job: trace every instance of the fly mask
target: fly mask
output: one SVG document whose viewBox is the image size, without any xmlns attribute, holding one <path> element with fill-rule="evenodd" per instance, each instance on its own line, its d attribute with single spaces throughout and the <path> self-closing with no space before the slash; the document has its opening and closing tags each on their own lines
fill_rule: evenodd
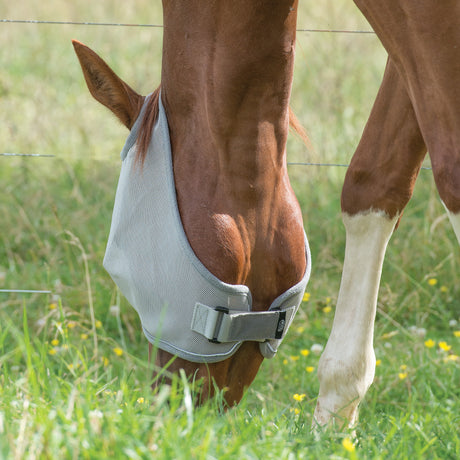
<svg viewBox="0 0 460 460">
<path fill-rule="evenodd" d="M 114 206 L 110 232 L 104 262 L 104 266 L 124 295 L 139 314 L 145 336 L 154 346 L 192 362 L 217 362 L 230 357 L 244 341 L 258 341 L 262 355 L 267 358 L 273 357 L 286 333 L 301 302 L 310 274 L 310 263 L 301 281 L 274 300 L 267 312 L 253 312 L 251 294 L 247 286 L 226 284 L 210 273 L 193 252 L 183 229 L 176 198 L 168 124 L 160 95 L 159 102 L 159 113 L 143 168 L 138 168 L 134 163 L 139 127 L 147 105 L 146 101 L 121 153 L 122 165 Z M 306 258 L 311 261 L 308 243 L 305 236 Z"/>
</svg>

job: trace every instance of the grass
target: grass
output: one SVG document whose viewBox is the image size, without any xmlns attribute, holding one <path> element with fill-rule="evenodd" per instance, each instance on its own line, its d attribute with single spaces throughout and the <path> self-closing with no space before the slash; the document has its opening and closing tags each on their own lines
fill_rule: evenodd
<svg viewBox="0 0 460 460">
<path fill-rule="evenodd" d="M 172 386 L 152 393 L 146 343 L 134 311 L 119 294 L 101 266 L 119 167 L 118 155 L 127 133 L 88 95 L 69 41 L 76 37 L 98 50 L 131 85 L 146 94 L 158 83 L 162 30 L 150 29 L 1 24 L 0 29 L 0 151 L 54 154 L 54 159 L 0 157 L 0 288 L 51 289 L 52 295 L 0 294 L 0 458 L 159 458 L 163 459 L 426 458 L 452 459 L 460 457 L 460 374 L 459 301 L 459 250 L 428 171 L 422 171 L 413 198 L 388 249 L 380 291 L 375 343 L 378 365 L 375 381 L 362 406 L 355 444 L 351 444 L 351 433 L 322 433 L 318 438 L 309 431 L 318 388 L 316 373 L 320 347 L 325 345 L 331 325 L 339 283 L 344 243 L 338 200 L 345 169 L 290 166 L 292 181 L 302 207 L 314 257 L 314 267 L 305 302 L 276 358 L 266 362 L 240 405 L 224 413 L 219 398 L 199 408 L 192 407 L 193 389 L 179 376 Z M 385 56 L 374 36 L 299 33 L 292 105 L 313 139 L 314 151 L 306 151 L 296 138 L 289 139 L 289 161 L 348 162 L 361 133 L 381 77 Z M 139 9 L 112 0 L 85 7 L 51 0 L 44 5 L 27 0 L 7 4 L 3 9 L 5 18 L 161 23 L 160 4 L 145 1 L 135 2 Z M 348 1 L 302 2 L 298 25 L 303 28 L 368 28 Z"/>
</svg>

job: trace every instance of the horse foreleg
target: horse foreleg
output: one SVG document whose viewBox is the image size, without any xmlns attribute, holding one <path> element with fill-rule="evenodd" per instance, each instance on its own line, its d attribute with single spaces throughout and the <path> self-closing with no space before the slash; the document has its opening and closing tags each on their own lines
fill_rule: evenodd
<svg viewBox="0 0 460 460">
<path fill-rule="evenodd" d="M 315 413 L 315 421 L 323 426 L 332 418 L 341 425 L 354 423 L 357 415 L 357 408 L 374 378 L 375 358 L 373 347 L 373 335 L 378 291 L 385 252 L 390 237 L 398 220 L 398 215 L 390 219 L 384 212 L 372 212 L 351 216 L 344 213 L 343 218 L 346 230 L 346 247 L 342 278 L 332 330 L 326 347 L 319 364 L 318 375 L 320 382 L 320 390 Z"/>
<path fill-rule="evenodd" d="M 460 245 L 460 213 L 456 213 L 456 214 L 453 213 L 448 210 L 448 215 L 456 236 L 459 243 Z"/>
<path fill-rule="evenodd" d="M 389 60 L 380 90 L 361 140 L 347 173 L 342 193 L 342 205 L 343 219 L 346 231 L 346 245 L 342 279 L 331 334 L 319 363 L 318 372 L 320 387 L 314 418 L 316 424 L 323 425 L 333 422 L 344 425 L 356 422 L 358 406 L 374 378 L 375 358 L 373 347 L 373 336 L 377 299 L 383 262 L 387 244 L 410 197 L 426 151 L 411 104 L 404 86 L 393 64 Z"/>
</svg>

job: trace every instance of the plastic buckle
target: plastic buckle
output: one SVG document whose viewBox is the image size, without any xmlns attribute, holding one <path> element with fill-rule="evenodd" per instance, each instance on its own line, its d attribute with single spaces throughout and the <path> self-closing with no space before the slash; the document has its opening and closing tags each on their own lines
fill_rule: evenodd
<svg viewBox="0 0 460 460">
<path fill-rule="evenodd" d="M 213 337 L 212 339 L 208 339 L 209 342 L 218 344 L 222 343 L 217 340 L 219 334 L 223 319 L 223 314 L 228 314 L 230 310 L 226 307 L 223 307 L 219 306 L 214 308 L 214 310 L 220 313 L 218 316 L 214 330 Z"/>
</svg>

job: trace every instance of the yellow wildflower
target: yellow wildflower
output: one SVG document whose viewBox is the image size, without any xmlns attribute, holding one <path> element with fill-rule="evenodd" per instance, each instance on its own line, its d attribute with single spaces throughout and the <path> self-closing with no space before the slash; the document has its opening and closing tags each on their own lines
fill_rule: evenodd
<svg viewBox="0 0 460 460">
<path fill-rule="evenodd" d="M 52 310 L 56 309 L 57 308 L 57 304 L 55 303 L 50 303 L 49 305 L 49 309 Z"/>
<path fill-rule="evenodd" d="M 54 339 L 51 341 L 51 345 L 56 346 L 60 345 L 59 344 L 59 340 L 58 339 Z"/>
<path fill-rule="evenodd" d="M 109 359 L 106 357 L 102 357 L 102 362 L 104 367 L 107 367 L 109 363 Z"/>
<path fill-rule="evenodd" d="M 102 327 L 102 322 L 100 320 L 96 320 L 95 325 L 95 327 L 99 329 L 100 328 Z"/>
<path fill-rule="evenodd" d="M 118 356 L 122 356 L 123 354 L 123 350 L 121 348 L 117 347 L 115 347 L 114 349 L 113 347 L 113 352 Z"/>
<path fill-rule="evenodd" d="M 306 396 L 306 394 L 297 394 L 297 393 L 293 395 L 293 399 L 298 402 L 304 401 L 303 400 Z"/>
<path fill-rule="evenodd" d="M 380 366 L 382 361 L 380 360 L 382 359 L 378 359 L 377 361 L 376 359 L 376 366 Z"/>
<path fill-rule="evenodd" d="M 300 357 L 298 356 L 290 356 L 290 358 L 292 361 L 296 361 L 299 360 Z"/>
<path fill-rule="evenodd" d="M 460 330 L 457 330 L 453 332 L 454 336 L 458 338 L 460 338 Z"/>
<path fill-rule="evenodd" d="M 49 350 L 49 354 L 51 355 L 55 355 L 57 353 L 57 349 L 55 348 L 53 348 Z"/>
<path fill-rule="evenodd" d="M 447 293 L 448 291 L 448 287 L 444 285 L 440 287 L 440 291 L 444 293 Z"/>
<path fill-rule="evenodd" d="M 449 351 L 451 348 L 451 346 L 446 343 L 448 342 L 442 341 L 438 343 L 439 347 L 443 350 L 445 351 Z"/>
<path fill-rule="evenodd" d="M 346 451 L 350 452 L 354 452 L 355 450 L 355 446 L 352 441 L 348 438 L 344 438 L 342 442 L 342 446 L 344 447 Z"/>
<path fill-rule="evenodd" d="M 402 380 L 406 379 L 408 375 L 408 373 L 406 372 L 402 372 L 398 374 L 399 379 Z"/>
<path fill-rule="evenodd" d="M 326 314 L 331 312 L 332 308 L 331 306 L 327 306 L 323 308 L 323 312 L 326 313 Z"/>
<path fill-rule="evenodd" d="M 295 415 L 298 415 L 300 413 L 300 409 L 298 408 L 292 408 L 291 407 L 290 412 L 294 412 Z"/>
<path fill-rule="evenodd" d="M 311 373 L 313 372 L 315 368 L 312 366 L 308 366 L 305 368 L 306 372 Z"/>
<path fill-rule="evenodd" d="M 307 292 L 305 292 L 303 296 L 303 297 L 302 301 L 307 302 L 309 301 L 311 294 Z"/>
<path fill-rule="evenodd" d="M 143 397 L 139 397 L 137 400 L 138 405 L 139 404 L 143 404 L 145 400 L 144 399 Z"/>
<path fill-rule="evenodd" d="M 308 356 L 310 354 L 310 350 L 306 349 L 302 349 L 300 352 L 302 356 Z"/>
<path fill-rule="evenodd" d="M 459 360 L 459 356 L 454 354 L 451 354 L 449 355 L 444 358 L 444 362 L 455 361 Z"/>
<path fill-rule="evenodd" d="M 304 332 L 305 328 L 301 326 L 297 328 L 297 333 L 298 333 L 300 334 Z"/>
<path fill-rule="evenodd" d="M 80 336 L 81 339 L 84 340 L 88 339 L 88 334 L 84 333 L 83 332 Z"/>
<path fill-rule="evenodd" d="M 406 370 L 407 369 L 407 365 L 405 364 L 401 365 L 400 366 L 400 370 Z"/>
<path fill-rule="evenodd" d="M 428 282 L 429 286 L 435 286 L 437 284 L 438 280 L 435 278 L 431 278 L 427 280 L 429 281 Z"/>
<path fill-rule="evenodd" d="M 433 339 L 429 339 L 424 342 L 424 343 L 427 348 L 433 348 L 436 344 L 436 343 Z"/>
<path fill-rule="evenodd" d="M 77 322 L 75 321 L 69 321 L 67 325 L 68 328 L 71 329 L 75 328 L 77 326 Z"/>
</svg>

